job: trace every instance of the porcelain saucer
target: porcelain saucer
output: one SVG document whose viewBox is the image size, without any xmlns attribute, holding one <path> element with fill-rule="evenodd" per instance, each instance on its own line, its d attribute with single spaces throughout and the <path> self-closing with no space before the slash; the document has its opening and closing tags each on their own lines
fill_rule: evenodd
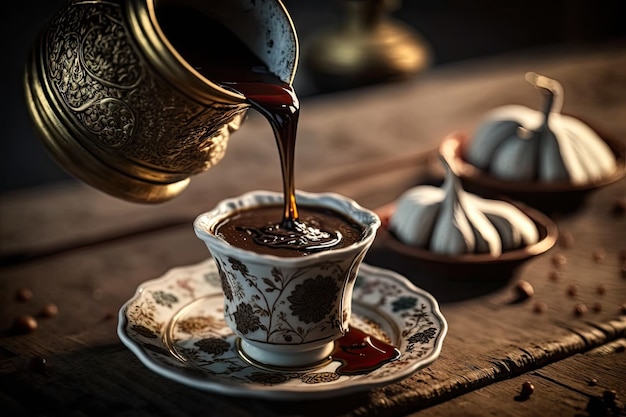
<svg viewBox="0 0 626 417">
<path fill-rule="evenodd" d="M 273 399 L 312 399 L 336 396 L 371 389 L 401 380 L 432 363 L 439 355 L 447 330 L 447 324 L 434 298 L 397 273 L 365 264 L 361 265 L 353 296 L 353 311 L 350 324 L 379 339 L 395 345 L 402 353 L 399 358 L 365 374 L 343 375 L 337 373 L 339 361 L 331 361 L 313 370 L 276 371 L 258 367 L 244 360 L 238 352 L 238 340 L 225 323 L 223 316 L 223 299 L 219 275 L 213 259 L 209 259 L 199 264 L 171 269 L 162 277 L 142 283 L 132 298 L 121 308 L 119 315 L 118 334 L 124 344 L 151 370 L 167 378 L 198 389 L 226 395 Z"/>
</svg>

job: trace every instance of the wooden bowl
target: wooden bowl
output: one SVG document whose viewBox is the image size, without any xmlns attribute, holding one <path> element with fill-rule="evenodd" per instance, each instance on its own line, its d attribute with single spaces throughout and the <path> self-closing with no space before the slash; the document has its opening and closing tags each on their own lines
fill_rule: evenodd
<svg viewBox="0 0 626 417">
<path fill-rule="evenodd" d="M 613 174 L 602 179 L 585 184 L 577 185 L 564 181 L 545 183 L 534 181 L 509 181 L 496 178 L 463 159 L 463 152 L 468 140 L 468 136 L 461 132 L 456 132 L 447 136 L 440 145 L 440 151 L 448 153 L 453 159 L 457 173 L 466 191 L 489 198 L 506 198 L 515 201 L 519 201 L 538 209 L 547 214 L 572 212 L 581 207 L 589 193 L 600 188 L 615 182 L 623 177 L 626 171 L 626 145 L 616 140 L 603 138 L 615 155 L 617 166 L 616 170 Z"/>
<path fill-rule="evenodd" d="M 409 245 L 402 242 L 388 229 L 389 221 L 395 207 L 395 202 L 376 210 L 381 219 L 382 225 L 378 232 L 377 239 L 384 245 L 396 253 L 400 254 L 409 261 L 417 269 L 433 278 L 443 278 L 453 280 L 465 280 L 469 279 L 480 280 L 508 280 L 514 277 L 525 262 L 546 252 L 554 246 L 558 237 L 558 228 L 552 219 L 537 210 L 520 203 L 513 204 L 533 220 L 539 232 L 539 242 L 518 249 L 506 251 L 499 256 L 495 257 L 490 254 L 477 254 L 447 255 L 435 253 L 430 250 Z"/>
</svg>

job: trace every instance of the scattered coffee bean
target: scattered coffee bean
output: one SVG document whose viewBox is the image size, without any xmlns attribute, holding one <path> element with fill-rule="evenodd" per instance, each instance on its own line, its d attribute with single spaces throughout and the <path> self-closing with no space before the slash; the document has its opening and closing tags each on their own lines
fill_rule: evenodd
<svg viewBox="0 0 626 417">
<path fill-rule="evenodd" d="M 42 317 L 49 318 L 56 316 L 58 313 L 58 308 L 56 304 L 52 303 L 48 303 L 44 305 L 40 311 L 39 315 Z"/>
<path fill-rule="evenodd" d="M 626 249 L 620 249 L 618 257 L 620 262 L 626 262 Z"/>
<path fill-rule="evenodd" d="M 594 261 L 595 262 L 601 262 L 605 257 L 605 251 L 602 249 L 597 249 L 599 250 L 595 250 L 592 254 L 592 258 Z"/>
<path fill-rule="evenodd" d="M 549 272 L 548 276 L 551 281 L 556 281 L 560 280 L 560 275 L 558 271 L 555 271 L 553 270 Z"/>
<path fill-rule="evenodd" d="M 574 308 L 574 314 L 577 316 L 581 316 L 587 313 L 588 309 L 586 305 L 581 303 L 578 303 Z"/>
<path fill-rule="evenodd" d="M 624 305 L 623 303 L 620 309 L 620 311 L 622 315 L 626 315 L 626 302 Z"/>
<path fill-rule="evenodd" d="M 598 382 L 596 378 L 592 378 L 588 381 L 588 385 L 591 386 L 597 386 L 598 384 Z"/>
<path fill-rule="evenodd" d="M 557 254 L 554 255 L 551 260 L 553 265 L 558 268 L 566 264 L 567 262 L 567 260 L 565 256 L 557 253 Z"/>
<path fill-rule="evenodd" d="M 548 306 L 547 303 L 543 302 L 536 302 L 533 307 L 533 311 L 538 314 L 541 314 L 547 311 L 548 310 Z"/>
<path fill-rule="evenodd" d="M 603 309 L 602 304 L 599 302 L 594 302 L 594 304 L 592 306 L 592 310 L 597 313 L 601 312 Z"/>
<path fill-rule="evenodd" d="M 33 357 L 29 362 L 29 369 L 34 372 L 41 373 L 45 372 L 46 368 L 47 361 L 45 358 L 41 357 Z"/>
<path fill-rule="evenodd" d="M 520 393 L 521 397 L 526 398 L 530 397 L 533 394 L 534 390 L 534 386 L 530 381 L 526 381 L 522 384 L 521 388 L 521 392 Z"/>
<path fill-rule="evenodd" d="M 604 295 L 606 292 L 606 285 L 602 284 L 599 284 L 596 289 L 597 294 L 600 295 Z"/>
<path fill-rule="evenodd" d="M 15 318 L 13 322 L 12 328 L 14 332 L 19 333 L 29 333 L 37 329 L 38 325 L 37 320 L 33 316 L 29 315 L 22 315 Z"/>
<path fill-rule="evenodd" d="M 33 293 L 30 289 L 26 288 L 22 288 L 18 290 L 17 291 L 15 295 L 17 301 L 24 302 L 31 300 L 33 297 Z"/>
<path fill-rule="evenodd" d="M 571 297 L 575 297 L 578 295 L 579 291 L 579 286 L 574 284 L 572 284 L 567 287 L 567 295 Z"/>
<path fill-rule="evenodd" d="M 515 289 L 516 297 L 515 301 L 520 302 L 532 297 L 534 294 L 534 289 L 530 283 L 523 280 L 517 282 Z"/>
<path fill-rule="evenodd" d="M 622 278 L 626 278 L 626 262 L 623 266 L 622 264 L 621 270 L 621 274 Z"/>
<path fill-rule="evenodd" d="M 568 232 L 562 232 L 559 238 L 559 244 L 561 248 L 567 249 L 572 247 L 574 242 L 572 234 Z"/>
</svg>

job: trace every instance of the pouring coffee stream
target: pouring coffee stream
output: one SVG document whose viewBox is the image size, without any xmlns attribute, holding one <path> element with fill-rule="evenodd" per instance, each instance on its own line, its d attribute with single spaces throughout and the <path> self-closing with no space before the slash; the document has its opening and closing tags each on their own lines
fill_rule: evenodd
<svg viewBox="0 0 626 417">
<path fill-rule="evenodd" d="M 243 96 L 248 104 L 268 120 L 273 129 L 280 158 L 283 182 L 284 206 L 282 219 L 275 224 L 271 224 L 261 229 L 251 229 L 247 232 L 259 245 L 271 247 L 291 247 L 295 250 L 307 250 L 314 251 L 330 248 L 340 243 L 342 239 L 341 232 L 325 230 L 299 220 L 295 191 L 294 167 L 295 147 L 300 108 L 299 100 L 292 86 L 273 74 L 265 64 L 251 52 L 248 47 L 223 25 L 185 7 L 169 5 L 157 9 L 160 26 L 168 39 L 186 61 L 197 71 L 208 79 L 220 86 Z M 208 36 L 222 40 L 218 45 L 204 45 L 197 42 L 198 36 Z M 185 22 L 185 28 L 181 28 L 181 22 Z"/>
</svg>

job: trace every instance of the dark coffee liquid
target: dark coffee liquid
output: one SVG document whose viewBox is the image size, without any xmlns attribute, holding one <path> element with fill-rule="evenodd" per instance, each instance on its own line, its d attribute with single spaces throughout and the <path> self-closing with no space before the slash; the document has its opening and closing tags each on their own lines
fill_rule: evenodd
<svg viewBox="0 0 626 417">
<path fill-rule="evenodd" d="M 340 213 L 320 207 L 300 206 L 300 219 L 296 226 L 305 225 L 311 230 L 297 230 L 285 229 L 275 223 L 276 218 L 280 216 L 281 206 L 275 206 L 264 206 L 238 211 L 216 227 L 215 233 L 234 246 L 260 253 L 286 257 L 305 256 L 330 247 L 336 249 L 348 246 L 361 240 L 363 231 L 362 226 L 354 223 Z M 331 230 L 334 232 L 327 232 L 323 230 Z"/>
</svg>

